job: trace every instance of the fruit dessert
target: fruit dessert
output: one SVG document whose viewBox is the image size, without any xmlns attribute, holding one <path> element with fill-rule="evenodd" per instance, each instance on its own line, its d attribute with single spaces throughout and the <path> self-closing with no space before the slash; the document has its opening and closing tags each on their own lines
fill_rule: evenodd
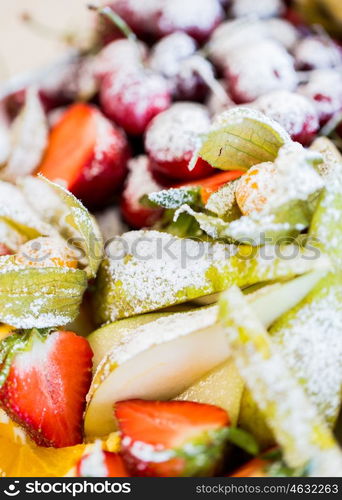
<svg viewBox="0 0 342 500">
<path fill-rule="evenodd" d="M 11 81 L 1 90 L 0 126 L 0 474 L 5 477 L 258 477 L 342 477 L 341 420 L 342 367 L 342 228 L 342 124 L 341 45 L 335 28 L 330 33 L 307 21 L 305 3 L 277 0 L 244 1 L 112 0 L 100 7 L 91 6 L 94 31 L 91 46 L 43 77 Z"/>
</svg>

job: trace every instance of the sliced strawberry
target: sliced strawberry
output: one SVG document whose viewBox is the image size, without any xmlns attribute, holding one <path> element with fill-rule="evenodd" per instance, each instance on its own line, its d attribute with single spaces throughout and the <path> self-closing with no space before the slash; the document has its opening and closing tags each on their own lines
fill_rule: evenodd
<svg viewBox="0 0 342 500">
<path fill-rule="evenodd" d="M 104 451 L 100 449 L 95 449 L 95 450 L 84 456 L 80 459 L 76 466 L 76 477 L 130 477 L 123 460 L 120 454 Z"/>
<path fill-rule="evenodd" d="M 166 477 L 211 475 L 215 473 L 223 457 L 224 447 L 227 437 L 227 427 L 229 423 L 229 417 L 224 410 L 216 406 L 185 401 L 171 401 L 167 402 L 138 400 L 131 400 L 116 403 L 115 413 L 122 439 L 122 454 L 128 468 L 133 476 L 153 476 Z"/>
<path fill-rule="evenodd" d="M 13 254 L 13 252 L 6 244 L 2 243 L 0 243 L 0 256 L 9 255 Z"/>
<path fill-rule="evenodd" d="M 113 125 L 93 106 L 86 104 L 79 103 L 70 107 L 52 129 L 47 150 L 38 171 L 50 180 L 61 182 L 74 194 L 88 205 L 99 205 L 105 203 L 110 196 L 121 186 L 127 171 L 127 161 L 130 155 L 128 143 L 123 131 Z"/>
<path fill-rule="evenodd" d="M 201 199 L 204 204 L 209 200 L 210 195 L 219 190 L 223 185 L 236 179 L 242 176 L 246 172 L 238 170 L 231 170 L 229 171 L 221 172 L 206 178 L 188 182 L 175 187 L 195 186 L 199 186 L 201 189 Z"/>
<path fill-rule="evenodd" d="M 255 458 L 250 461 L 241 467 L 228 477 L 268 477 L 266 469 L 270 462 L 261 458 Z"/>
<path fill-rule="evenodd" d="M 0 390 L 0 404 L 12 419 L 24 428 L 31 438 L 39 445 L 43 446 L 62 447 L 75 445 L 82 442 L 82 423 L 85 400 L 91 381 L 92 358 L 93 354 L 87 340 L 69 331 L 59 331 L 48 334 L 41 334 L 36 329 L 29 333 L 17 334 L 14 344 L 12 343 L 8 356 L 17 348 L 18 352 L 12 358 L 8 374 Z M 9 359 L 3 359 L 2 370 L 6 367 Z M 13 343 L 13 336 L 9 340 Z"/>
</svg>

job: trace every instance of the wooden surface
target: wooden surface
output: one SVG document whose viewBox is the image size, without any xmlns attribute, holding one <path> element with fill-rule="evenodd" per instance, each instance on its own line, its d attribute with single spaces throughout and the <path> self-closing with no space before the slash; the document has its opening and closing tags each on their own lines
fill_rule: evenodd
<svg viewBox="0 0 342 500">
<path fill-rule="evenodd" d="M 93 16 L 85 6 L 90 0 L 0 0 L 0 80 L 4 80 L 17 73 L 35 69 L 56 59 L 65 51 L 65 45 L 52 36 L 45 37 L 22 22 L 20 18 L 23 12 L 27 12 L 42 23 L 60 32 L 75 32 L 85 39 L 88 35 Z"/>
</svg>

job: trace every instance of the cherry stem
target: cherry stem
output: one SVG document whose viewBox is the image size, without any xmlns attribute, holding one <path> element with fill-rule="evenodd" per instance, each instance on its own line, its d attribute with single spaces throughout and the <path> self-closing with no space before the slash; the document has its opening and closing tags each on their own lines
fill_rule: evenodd
<svg viewBox="0 0 342 500">
<path fill-rule="evenodd" d="M 131 29 L 121 16 L 120 16 L 113 11 L 113 9 L 108 6 L 104 7 L 98 7 L 92 4 L 88 4 L 88 9 L 95 11 L 100 15 L 106 18 L 112 22 L 124 35 L 128 39 L 137 42 L 137 37 L 135 33 Z"/>
<path fill-rule="evenodd" d="M 44 37 L 48 37 L 57 40 L 61 41 L 61 40 L 69 45 L 75 45 L 75 41 L 73 36 L 69 33 L 63 32 L 52 27 L 48 26 L 34 18 L 29 12 L 23 12 L 20 16 L 21 21 L 28 25 L 34 31 Z"/>
</svg>

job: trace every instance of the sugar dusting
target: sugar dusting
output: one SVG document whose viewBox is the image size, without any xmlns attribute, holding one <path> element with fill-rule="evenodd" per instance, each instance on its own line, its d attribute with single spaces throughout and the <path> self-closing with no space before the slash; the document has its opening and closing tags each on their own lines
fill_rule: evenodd
<svg viewBox="0 0 342 500">
<path fill-rule="evenodd" d="M 210 124 L 210 119 L 207 110 L 200 104 L 184 102 L 174 104 L 166 111 L 157 116 L 150 125 L 146 133 L 145 142 L 145 146 L 148 153 L 157 161 L 175 161 L 184 159 L 184 155 L 191 156 L 199 145 L 200 135 L 205 133 L 209 130 Z"/>
<path fill-rule="evenodd" d="M 160 191 L 161 187 L 154 179 L 150 170 L 148 157 L 144 155 L 141 155 L 132 159 L 128 162 L 129 173 L 124 191 L 123 196 L 128 199 L 130 204 L 135 210 L 139 210 L 141 207 L 139 200 L 143 195 Z"/>
<path fill-rule="evenodd" d="M 297 76 L 293 64 L 293 58 L 277 43 L 271 40 L 265 40 L 254 44 L 242 46 L 238 52 L 230 53 L 227 63 L 227 74 L 231 87 L 232 97 L 240 102 L 249 102 L 264 94 L 273 90 L 293 90 L 297 84 Z"/>
<path fill-rule="evenodd" d="M 333 41 L 328 38 L 317 37 L 311 36 L 313 37 L 306 37 L 299 41 L 294 50 L 294 55 L 297 68 L 322 69 L 335 67 L 342 64 L 342 55 L 340 49 Z"/>
<path fill-rule="evenodd" d="M 282 0 L 233 0 L 231 8 L 231 12 L 234 17 L 238 17 L 249 16 L 253 15 L 259 18 L 268 18 L 277 16 L 281 14 L 284 9 L 284 5 Z"/>
<path fill-rule="evenodd" d="M 271 92 L 260 97 L 250 105 L 262 112 L 267 116 L 281 124 L 284 128 L 291 136 L 295 136 L 303 132 L 305 128 L 313 133 L 317 131 L 319 126 L 317 113 L 314 106 L 310 100 L 301 95 L 296 94 L 285 90 L 280 90 Z"/>
</svg>

